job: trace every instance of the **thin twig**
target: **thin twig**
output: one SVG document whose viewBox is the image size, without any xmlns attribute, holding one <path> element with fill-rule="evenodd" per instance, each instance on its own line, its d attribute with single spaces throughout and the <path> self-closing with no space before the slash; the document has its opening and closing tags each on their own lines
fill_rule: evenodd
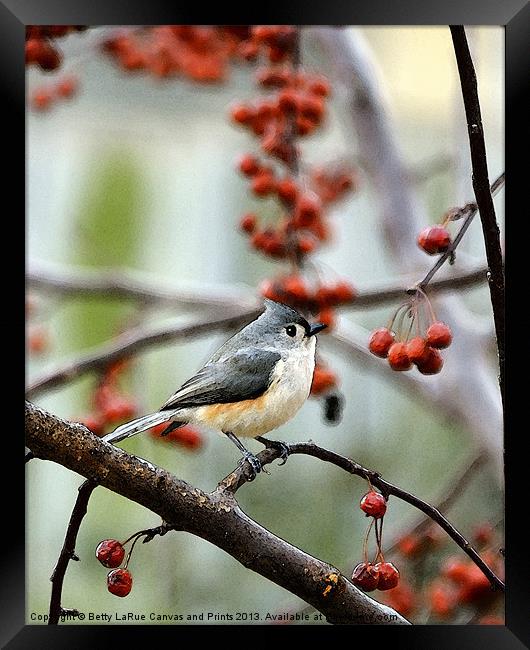
<svg viewBox="0 0 530 650">
<path fill-rule="evenodd" d="M 70 519 L 62 548 L 58 560 L 51 577 L 52 588 L 49 611 L 49 616 L 48 625 L 56 625 L 59 621 L 60 617 L 67 611 L 62 608 L 61 601 L 62 591 L 65 574 L 70 560 L 79 560 L 75 554 L 75 547 L 78 533 L 83 519 L 87 511 L 88 502 L 93 491 L 97 487 L 97 483 L 89 479 L 84 482 L 79 488 L 78 494 Z M 78 610 L 68 610 L 69 615 L 75 615 Z"/>
<path fill-rule="evenodd" d="M 444 496 L 438 502 L 435 507 L 439 512 L 447 512 L 462 494 L 472 478 L 480 468 L 482 468 L 487 461 L 487 455 L 484 451 L 473 458 L 471 462 L 466 465 L 464 469 L 459 471 L 458 475 L 452 478 Z M 430 517 L 424 516 L 415 524 L 408 528 L 406 534 L 418 535 L 430 525 L 431 521 Z M 404 537 L 404 533 L 400 533 L 387 547 L 386 552 L 391 553 L 396 549 L 400 541 Z"/>
<path fill-rule="evenodd" d="M 444 265 L 447 260 L 454 258 L 455 251 L 472 221 L 478 210 L 478 204 L 473 202 L 468 204 L 458 211 L 457 217 L 465 219 L 459 231 L 446 251 L 438 258 L 436 262 L 423 279 L 416 286 L 423 290 L 428 286 L 437 271 Z M 505 179 L 504 171 L 494 182 L 491 186 L 491 193 L 493 197 L 504 185 Z"/>
<path fill-rule="evenodd" d="M 504 591 L 505 585 L 488 566 L 465 538 L 442 514 L 437 508 L 429 504 L 418 497 L 392 484 L 381 477 L 379 473 L 365 468 L 358 463 L 334 452 L 318 446 L 312 442 L 291 444 L 286 446 L 289 455 L 300 454 L 308 455 L 330 463 L 350 473 L 361 477 L 369 481 L 373 486 L 377 487 L 386 498 L 392 495 L 408 503 L 421 511 L 434 521 L 446 532 L 483 572 L 489 580 L 494 588 Z M 244 461 L 236 470 L 220 482 L 218 489 L 227 491 L 233 494 L 243 485 L 247 482 L 251 468 L 250 463 Z M 269 464 L 276 459 L 281 457 L 282 450 L 269 448 L 259 453 L 258 458 L 263 465 Z"/>
<path fill-rule="evenodd" d="M 480 215 L 489 271 L 488 279 L 496 333 L 499 362 L 499 381 L 501 396 L 504 405 L 505 322 L 504 309 L 504 271 L 499 229 L 489 183 L 486 150 L 478 92 L 476 75 L 463 26 L 454 25 L 450 27 L 460 80 L 467 122 L 472 166 L 472 175 L 473 187 Z"/>
</svg>

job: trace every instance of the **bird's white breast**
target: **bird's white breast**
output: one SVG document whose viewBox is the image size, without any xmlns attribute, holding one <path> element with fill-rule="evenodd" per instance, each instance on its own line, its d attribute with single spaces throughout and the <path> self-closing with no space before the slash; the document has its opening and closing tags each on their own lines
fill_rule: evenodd
<svg viewBox="0 0 530 650">
<path fill-rule="evenodd" d="M 227 404 L 212 405 L 189 409 L 189 422 L 206 425 L 224 432 L 231 432 L 238 436 L 253 437 L 264 434 L 282 425 L 296 414 L 309 395 L 315 364 L 315 338 L 311 337 L 308 342 L 285 354 L 277 363 L 271 376 L 271 383 L 268 390 L 258 398 Z"/>
</svg>

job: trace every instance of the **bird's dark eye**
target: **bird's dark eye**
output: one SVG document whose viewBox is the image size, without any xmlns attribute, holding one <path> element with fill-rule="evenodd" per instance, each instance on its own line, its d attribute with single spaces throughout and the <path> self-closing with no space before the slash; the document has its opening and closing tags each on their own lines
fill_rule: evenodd
<svg viewBox="0 0 530 650">
<path fill-rule="evenodd" d="M 297 330 L 295 325 L 290 325 L 286 327 L 286 332 L 290 337 L 294 337 L 296 334 Z"/>
</svg>

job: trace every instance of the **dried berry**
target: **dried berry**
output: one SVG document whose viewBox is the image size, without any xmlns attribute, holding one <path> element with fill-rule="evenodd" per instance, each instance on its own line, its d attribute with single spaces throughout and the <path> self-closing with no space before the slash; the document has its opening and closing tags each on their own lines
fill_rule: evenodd
<svg viewBox="0 0 530 650">
<path fill-rule="evenodd" d="M 115 569 L 107 574 L 107 587 L 109 592 L 120 597 L 124 597 L 128 595 L 132 588 L 132 574 L 126 569 Z"/>
<path fill-rule="evenodd" d="M 379 575 L 379 581 L 378 579 L 377 589 L 383 591 L 395 588 L 399 581 L 399 572 L 393 564 L 389 562 L 381 562 L 375 565 L 375 567 L 378 571 Z"/>
<path fill-rule="evenodd" d="M 378 588 L 379 580 L 379 571 L 378 566 L 368 562 L 364 562 L 357 564 L 352 573 L 352 581 L 354 585 L 362 589 L 363 591 L 368 592 L 372 591 Z"/>
<path fill-rule="evenodd" d="M 100 563 L 109 568 L 116 568 L 122 563 L 125 555 L 125 550 L 122 544 L 118 540 L 112 539 L 106 539 L 99 543 L 96 549 L 95 554 Z"/>
</svg>

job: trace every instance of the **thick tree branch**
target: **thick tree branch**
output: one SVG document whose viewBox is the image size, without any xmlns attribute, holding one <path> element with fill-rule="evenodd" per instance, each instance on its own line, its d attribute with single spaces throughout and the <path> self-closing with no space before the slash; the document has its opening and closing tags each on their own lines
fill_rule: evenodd
<svg viewBox="0 0 530 650">
<path fill-rule="evenodd" d="M 467 122 L 473 173 L 472 178 L 473 186 L 480 215 L 489 271 L 489 284 L 497 341 L 499 361 L 499 381 L 502 399 L 504 404 L 505 321 L 504 316 L 504 272 L 499 230 L 489 182 L 486 150 L 475 70 L 469 49 L 464 28 L 458 25 L 450 27 L 460 80 Z"/>
<path fill-rule="evenodd" d="M 165 470 L 102 441 L 82 425 L 69 423 L 27 402 L 26 407 L 26 444 L 39 458 L 56 462 L 123 496 L 150 509 L 172 526 L 203 538 L 227 552 L 249 569 L 253 570 L 300 597 L 325 615 L 327 620 L 332 623 L 385 624 L 408 624 L 406 620 L 390 608 L 375 601 L 359 590 L 334 567 L 311 556 L 274 535 L 251 519 L 241 510 L 233 494 L 226 490 L 217 490 L 210 495 L 175 477 Z"/>
<path fill-rule="evenodd" d="M 61 552 L 51 577 L 52 589 L 50 603 L 48 624 L 52 625 L 58 623 L 61 616 L 67 613 L 74 615 L 78 614 L 78 610 L 66 610 L 62 607 L 61 602 L 62 589 L 66 571 L 70 561 L 79 559 L 75 553 L 75 548 L 78 532 L 83 519 L 87 511 L 88 502 L 93 491 L 97 484 L 91 480 L 87 480 L 80 486 L 75 504 L 72 512 Z"/>
</svg>

